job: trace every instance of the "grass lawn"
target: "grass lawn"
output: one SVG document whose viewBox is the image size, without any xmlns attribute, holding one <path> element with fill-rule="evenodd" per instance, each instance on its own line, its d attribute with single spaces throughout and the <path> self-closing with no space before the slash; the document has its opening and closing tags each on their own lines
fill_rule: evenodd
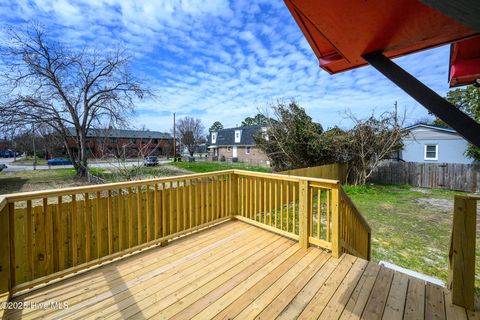
<svg viewBox="0 0 480 320">
<path fill-rule="evenodd" d="M 17 165 L 33 165 L 34 160 L 33 157 L 25 157 L 27 158 L 18 159 L 12 162 L 12 164 Z M 47 165 L 47 160 L 41 158 L 37 158 L 37 165 Z"/>
<path fill-rule="evenodd" d="M 78 180 L 75 176 L 76 174 L 74 169 L 52 169 L 48 170 L 30 170 L 10 172 L 0 172 L 0 194 L 43 190 L 69 187 L 86 185 L 88 183 L 82 180 Z"/>
<path fill-rule="evenodd" d="M 202 173 L 216 171 L 235 169 L 252 171 L 261 172 L 272 172 L 271 168 L 264 167 L 257 165 L 248 164 L 244 163 L 237 163 L 215 162 L 177 162 L 170 164 L 182 169 L 197 173 Z"/>
<path fill-rule="evenodd" d="M 377 186 L 345 186 L 346 191 L 372 228 L 372 260 L 376 262 L 383 260 L 447 281 L 448 273 L 448 257 L 452 220 L 454 195 L 462 193 L 438 189 L 421 189 L 408 186 L 394 185 Z M 480 289 L 480 243 L 477 237 L 476 287 Z"/>
</svg>

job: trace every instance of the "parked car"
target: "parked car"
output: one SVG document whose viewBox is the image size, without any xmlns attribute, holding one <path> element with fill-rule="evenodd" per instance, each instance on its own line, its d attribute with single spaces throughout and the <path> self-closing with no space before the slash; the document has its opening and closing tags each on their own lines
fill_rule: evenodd
<svg viewBox="0 0 480 320">
<path fill-rule="evenodd" d="M 6 169 L 8 167 L 4 164 L 0 164 L 0 172 L 4 170 L 2 169 Z"/>
<path fill-rule="evenodd" d="M 157 166 L 159 163 L 158 158 L 155 156 L 149 156 L 144 159 L 144 166 Z"/>
<path fill-rule="evenodd" d="M 70 165 L 73 163 L 70 160 L 62 158 L 54 158 L 47 161 L 48 165 Z"/>
</svg>

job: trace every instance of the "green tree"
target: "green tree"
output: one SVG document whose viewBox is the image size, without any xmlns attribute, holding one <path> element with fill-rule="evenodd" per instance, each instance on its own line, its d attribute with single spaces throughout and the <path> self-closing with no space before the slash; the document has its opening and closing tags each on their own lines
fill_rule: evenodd
<svg viewBox="0 0 480 320">
<path fill-rule="evenodd" d="M 251 126 L 258 125 L 263 126 L 267 125 L 269 121 L 268 117 L 262 114 L 259 113 L 253 117 L 248 117 L 243 120 L 241 124 L 242 127 L 247 126 Z"/>
<path fill-rule="evenodd" d="M 209 129 L 209 132 L 213 132 L 223 129 L 224 127 L 222 123 L 218 121 L 215 121 Z"/>
<path fill-rule="evenodd" d="M 468 115 L 476 121 L 480 123 L 480 88 L 472 86 L 468 86 L 465 88 L 460 88 L 451 90 L 447 93 L 446 100 L 447 100 L 459 109 Z M 474 146 L 470 144 L 469 145 L 464 155 L 480 161 L 480 148 Z M 444 122 L 440 118 L 436 118 L 433 122 L 433 124 L 445 127 L 450 127 Z"/>
</svg>

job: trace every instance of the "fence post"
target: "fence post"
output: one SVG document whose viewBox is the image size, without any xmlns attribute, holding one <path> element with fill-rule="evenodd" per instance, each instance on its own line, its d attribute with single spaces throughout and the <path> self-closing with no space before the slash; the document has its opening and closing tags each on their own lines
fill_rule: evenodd
<svg viewBox="0 0 480 320">
<path fill-rule="evenodd" d="M 238 215 L 238 176 L 234 171 L 231 175 L 232 183 L 232 187 L 230 193 L 231 213 L 230 211 L 231 219 L 234 219 L 234 215 Z"/>
<path fill-rule="evenodd" d="M 340 186 L 338 185 L 334 188 L 332 188 L 332 256 L 336 258 L 340 257 L 342 249 L 341 238 L 341 207 L 339 190 Z"/>
<path fill-rule="evenodd" d="M 466 196 L 455 196 L 453 221 L 449 257 L 449 288 L 451 291 L 452 303 L 474 311 L 474 296 L 475 259 L 476 224 L 477 199 Z"/>
<path fill-rule="evenodd" d="M 9 292 L 11 288 L 11 274 L 10 269 L 11 265 L 10 256 L 10 217 L 9 206 L 5 198 L 1 198 L 0 201 L 0 297 Z"/>
<path fill-rule="evenodd" d="M 309 222 L 310 219 L 309 214 L 309 199 L 308 195 L 309 187 L 309 181 L 305 179 L 301 179 L 299 182 L 299 225 L 299 244 L 301 248 L 308 248 L 309 244 Z"/>
</svg>

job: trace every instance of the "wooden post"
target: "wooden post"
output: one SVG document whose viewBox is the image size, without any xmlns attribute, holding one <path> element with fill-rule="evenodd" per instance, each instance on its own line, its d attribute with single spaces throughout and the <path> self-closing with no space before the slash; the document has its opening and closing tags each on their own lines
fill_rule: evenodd
<svg viewBox="0 0 480 320">
<path fill-rule="evenodd" d="M 232 186 L 230 190 L 230 194 L 231 210 L 230 214 L 232 218 L 232 220 L 234 216 L 239 214 L 238 209 L 238 195 L 239 197 L 238 188 L 238 175 L 232 172 L 231 176 L 232 182 Z"/>
<path fill-rule="evenodd" d="M 309 198 L 308 194 L 309 186 L 309 181 L 302 179 L 299 182 L 299 240 L 299 244 L 301 248 L 308 248 L 309 244 L 309 221 L 312 217 L 309 217 Z"/>
<path fill-rule="evenodd" d="M 332 247 L 332 256 L 336 258 L 340 257 L 342 249 L 341 238 L 340 228 L 341 224 L 340 214 L 341 210 L 340 205 L 339 186 L 332 189 Z"/>
<path fill-rule="evenodd" d="M 10 256 L 10 241 L 9 237 L 10 229 L 9 223 L 10 223 L 9 215 L 14 213 L 9 213 L 9 206 L 6 200 L 4 199 L 0 201 L 0 208 L 3 207 L 0 211 L 0 297 L 9 292 L 11 288 L 11 274 L 10 269 L 11 265 Z"/>
<path fill-rule="evenodd" d="M 451 291 L 452 303 L 474 311 L 474 294 L 475 286 L 474 282 L 475 274 L 475 255 L 477 198 L 465 196 L 455 196 L 453 222 L 449 258 L 449 288 Z"/>
</svg>

